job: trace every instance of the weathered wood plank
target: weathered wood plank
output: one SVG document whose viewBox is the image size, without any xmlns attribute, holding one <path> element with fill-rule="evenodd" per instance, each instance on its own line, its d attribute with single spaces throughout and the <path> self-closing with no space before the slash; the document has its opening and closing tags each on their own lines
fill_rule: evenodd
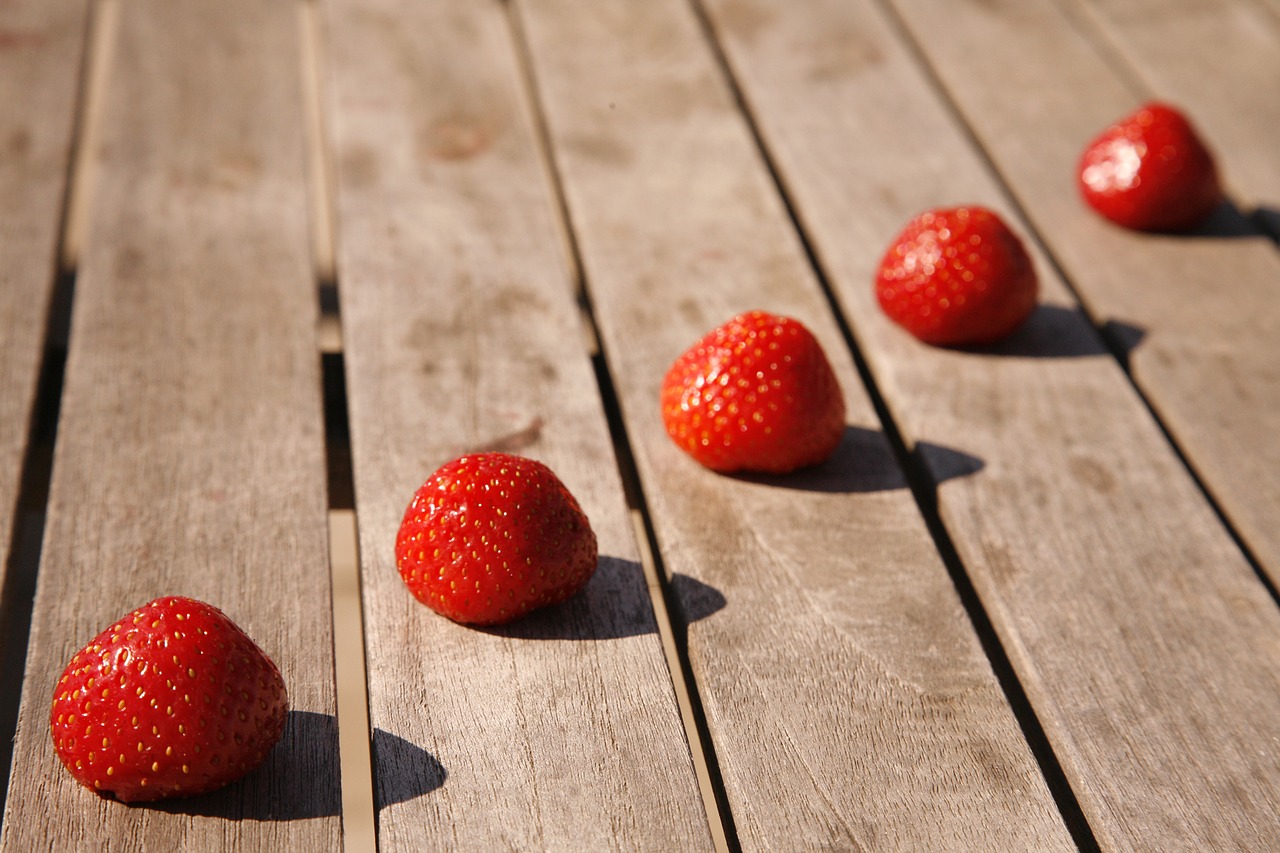
<svg viewBox="0 0 1280 853">
<path fill-rule="evenodd" d="M 52 405 L 38 394 L 43 364 L 49 376 L 58 357 L 50 352 L 57 342 L 45 340 L 52 321 L 60 318 L 57 249 L 62 219 L 88 13 L 87 1 L 45 2 L 33 1 L 0 5 L 0 179 L 0 694 L 0 802 L 5 798 L 19 698 L 42 513 L 43 487 L 47 480 L 47 414 Z"/>
<path fill-rule="evenodd" d="M 57 268 L 57 244 L 61 227 L 88 11 L 87 0 L 27 0 L 0 5 L 0 124 L 0 457 L 0 582 L 8 568 L 18 496 Z"/>
<path fill-rule="evenodd" d="M 1275 838 L 1280 779 L 1276 757 L 1280 720 L 1269 710 L 1280 697 L 1280 613 L 1049 265 L 1039 260 L 1045 303 L 1016 339 L 988 353 L 927 348 L 890 324 L 876 305 L 870 282 L 887 242 L 908 218 L 926 207 L 973 202 L 1010 210 L 985 165 L 889 23 L 864 3 L 710 0 L 730 59 L 803 224 L 852 324 L 889 406 L 935 478 L 945 480 L 949 463 L 924 442 L 948 439 L 984 461 L 981 472 L 938 485 L 939 511 L 1103 849 L 1259 849 Z M 1040 28 L 973 39 L 973 20 L 1015 20 L 1031 14 L 1022 3 L 991 8 L 912 5 L 912 19 L 945 80 L 978 73 L 987 96 L 966 114 L 975 125 L 990 115 L 1004 116 L 1008 137 L 990 145 L 1000 166 L 1013 149 L 1029 158 L 1064 153 L 1024 126 L 1065 104 L 1100 96 L 1079 78 L 1087 72 L 1033 38 Z M 1054 88 L 1023 86 L 1029 64 L 1055 67 Z M 1019 47 L 1003 56 L 1002 79 L 985 55 L 1006 38 Z M 1163 252 L 1163 241 L 1143 241 L 1128 250 L 1135 260 Z M 1045 217 L 1043 236 L 1051 241 L 1062 222 Z M 1052 184 L 1070 192 L 1070 168 L 1057 157 L 1066 177 Z M 1031 207 L 1051 191 L 1042 184 Z"/>
<path fill-rule="evenodd" d="M 335 849 L 341 844 L 326 527 L 325 469 L 315 332 L 316 301 L 309 246 L 295 7 L 238 0 L 133 0 L 123 5 L 96 160 L 96 178 L 77 288 L 60 429 L 3 843 L 4 850 L 117 848 L 159 850 Z M 76 784 L 54 757 L 47 722 L 52 685 L 71 654 L 121 613 L 163 594 L 186 594 L 219 605 L 267 651 L 284 673 L 293 709 L 284 737 L 263 768 L 223 792 L 155 807 L 130 807 L 95 796 Z"/>
<path fill-rule="evenodd" d="M 1273 438 L 1280 427 L 1280 315 L 1274 309 L 1280 259 L 1273 244 L 1225 211 L 1200 236 L 1172 237 L 1135 234 L 1110 225 L 1085 208 L 1074 189 L 1075 165 L 1081 148 L 1097 130 L 1134 107 L 1138 98 L 1119 81 L 1096 51 L 1050 2 L 941 9 L 920 0 L 901 0 L 908 22 L 928 15 L 949 34 L 942 40 L 933 26 L 916 30 L 944 82 L 1094 317 L 1128 352 L 1132 374 L 1184 453 L 1274 584 L 1280 577 L 1280 447 Z M 1006 96 L 1010 89 L 1022 93 L 1015 101 Z"/>
<path fill-rule="evenodd" d="M 539 155 L 504 4 L 466 0 L 410 5 L 384 0 L 329 0 L 339 227 L 337 246 L 359 524 L 380 849 L 706 849 L 712 844 L 637 550 L 557 225 L 554 193 Z M 451 623 L 415 601 L 398 577 L 393 552 L 396 530 L 413 491 L 434 468 L 463 452 L 487 447 L 537 457 L 557 473 L 582 504 L 599 539 L 601 562 L 586 590 L 568 602 L 502 629 L 483 631 Z"/>
<path fill-rule="evenodd" d="M 1280 108 L 1280 20 L 1250 0 L 1075 0 L 1068 6 L 1093 23 L 1124 60 L 1139 72 L 1146 88 L 1159 97 L 1181 106 L 1194 120 L 1217 155 L 1222 176 L 1234 198 L 1246 208 L 1270 208 L 1264 213 L 1280 229 L 1280 157 L 1276 156 Z"/>
<path fill-rule="evenodd" d="M 819 287 L 688 6 L 679 1 L 646 3 L 567 1 L 518 3 L 599 325 L 666 567 L 687 624 L 688 652 L 743 849 L 1064 849 L 1071 841 L 977 641 L 859 380 Z M 670 361 L 711 327 L 752 307 L 798 316 L 814 330 L 832 357 L 849 402 L 849 437 L 828 465 L 787 479 L 728 478 L 701 469 L 669 442 L 658 415 L 658 387 Z M 961 473 L 972 460 L 961 449 L 939 448 Z"/>
</svg>

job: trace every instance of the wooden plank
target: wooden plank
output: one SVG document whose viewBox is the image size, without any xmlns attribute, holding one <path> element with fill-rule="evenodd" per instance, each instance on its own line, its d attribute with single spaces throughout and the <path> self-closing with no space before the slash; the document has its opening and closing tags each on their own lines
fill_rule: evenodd
<svg viewBox="0 0 1280 853">
<path fill-rule="evenodd" d="M 57 268 L 57 245 L 61 228 L 88 11 L 86 0 L 28 0 L 0 5 L 0 121 L 0 263 L 0 316 L 4 322 L 0 340 L 0 582 L 9 567 L 18 499 Z"/>
<path fill-rule="evenodd" d="M 1197 237 L 1138 235 L 1113 226 L 1082 205 L 1075 189 L 1075 167 L 1080 151 L 1097 130 L 1134 107 L 1137 99 L 1052 2 L 940 9 L 920 0 L 900 0 L 904 18 L 924 47 L 949 91 L 1092 314 L 1129 354 L 1130 369 L 1144 394 L 1273 583 L 1280 581 L 1280 451 L 1273 438 L 1280 426 L 1280 317 L 1274 308 L 1280 261 L 1274 244 L 1226 210 Z M 1010 89 L 1024 93 L 1014 104 L 1005 94 Z M 930 27 L 914 25 L 927 16 Z"/>
<path fill-rule="evenodd" d="M 324 453 L 315 330 L 316 302 L 309 252 L 296 12 L 292 6 L 238 0 L 134 0 L 123 4 L 97 159 L 97 176 L 77 289 L 55 466 L 3 842 L 4 850 L 112 848 L 171 850 L 335 849 L 341 844 L 328 568 Z M 222 607 L 281 666 L 293 706 L 284 737 L 262 768 L 223 792 L 156 806 L 129 807 L 83 790 L 56 762 L 46 723 L 51 686 L 73 652 L 127 610 L 166 593 L 191 595 Z"/>
<path fill-rule="evenodd" d="M 30 1 L 0 5 L 0 129 L 0 697 L 0 806 L 6 795 L 24 663 L 51 446 L 49 430 L 53 380 L 41 396 L 41 377 L 56 377 L 60 356 L 61 321 L 65 306 L 65 280 L 58 277 L 57 246 L 62 223 L 88 14 L 87 1 L 47 2 Z"/>
<path fill-rule="evenodd" d="M 363 587 L 380 849 L 707 849 L 711 841 L 623 494 L 556 221 L 555 199 L 538 151 L 504 4 L 468 0 L 407 5 L 387 0 L 329 0 L 339 223 L 338 270 L 347 366 Z M 483 631 L 451 623 L 415 601 L 395 568 L 393 542 L 412 491 L 437 467 L 462 452 L 487 447 L 529 455 L 548 463 L 580 501 L 598 537 L 602 562 L 586 590 L 566 603 L 502 629 Z"/>
<path fill-rule="evenodd" d="M 742 849 L 1064 849 L 1073 846 L 929 536 L 790 224 L 688 6 L 679 1 L 642 3 L 561 0 L 519 4 L 592 300 L 671 585 L 687 624 L 688 650 Z M 697 466 L 669 442 L 658 415 L 658 388 L 667 367 L 684 348 L 736 312 L 759 307 L 798 317 L 814 330 L 833 360 L 850 406 L 847 439 L 829 464 L 794 477 L 766 479 L 721 477 Z M 973 460 L 960 451 L 936 448 L 962 472 Z"/>
<path fill-rule="evenodd" d="M 1084 0 L 1074 0 L 1067 7 L 1091 23 L 1100 37 L 1112 45 L 1123 61 L 1138 71 L 1145 89 L 1187 111 L 1217 155 L 1219 167 L 1232 195 L 1247 208 L 1262 208 L 1280 230 L 1280 157 L 1276 157 L 1276 128 L 1280 126 L 1280 21 L 1253 0 Z"/>
<path fill-rule="evenodd" d="M 947 461 L 925 443 L 945 437 L 984 462 L 981 472 L 938 485 L 939 511 L 1103 849 L 1261 849 L 1275 838 L 1280 797 L 1280 720 L 1271 711 L 1280 695 L 1280 612 L 1195 486 L 1050 266 L 1039 258 L 1045 303 L 1018 337 L 988 353 L 925 347 L 889 323 L 877 307 L 870 283 L 887 242 L 908 218 L 928 206 L 985 202 L 1018 221 L 966 136 L 889 22 L 868 5 L 816 0 L 807 3 L 715 0 L 708 3 L 764 140 L 896 419 L 937 480 L 946 479 Z M 913 6 L 911 22 L 930 20 L 928 31 L 947 34 L 925 46 L 948 82 L 960 75 L 959 64 L 986 70 L 983 109 L 1012 118 L 995 104 L 1013 86 L 1024 92 L 1015 109 L 1032 117 L 1053 108 L 1048 99 L 1095 98 L 1096 88 L 1078 83 L 1084 71 L 1041 43 L 1024 41 L 1004 58 L 1002 87 L 983 55 L 997 39 L 969 40 L 973 19 L 1027 17 L 1028 4 L 951 11 Z M 1049 91 L 1021 87 L 1029 63 L 1055 64 L 1058 85 Z M 999 155 L 1034 142 L 1023 137 L 993 150 Z M 1153 255 L 1163 251 L 1163 241 L 1141 243 Z"/>
</svg>

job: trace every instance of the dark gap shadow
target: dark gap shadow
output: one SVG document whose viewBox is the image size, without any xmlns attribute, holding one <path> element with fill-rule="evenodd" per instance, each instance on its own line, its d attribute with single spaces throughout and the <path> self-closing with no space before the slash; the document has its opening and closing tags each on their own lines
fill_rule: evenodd
<svg viewBox="0 0 1280 853">
<path fill-rule="evenodd" d="M 325 430 L 327 485 L 330 509 L 354 509 L 354 490 L 349 421 L 347 415 L 347 395 L 346 391 L 344 357 L 341 353 L 321 353 L 322 393 Z"/>
<path fill-rule="evenodd" d="M 443 786 L 448 775 L 447 770 L 431 753 L 402 738 L 380 729 L 374 729 L 371 760 L 373 764 L 375 780 L 375 811 L 379 812 L 385 807 L 409 801 L 432 792 Z"/>
<path fill-rule="evenodd" d="M 44 345 L 26 434 L 27 442 L 22 462 L 11 522 L 8 561 L 0 565 L 0 805 L 7 797 L 37 579 L 42 553 L 48 499 L 59 420 L 76 277 L 73 271 L 63 271 L 55 275 L 45 325 Z"/>
<path fill-rule="evenodd" d="M 340 313 L 340 303 L 337 284 L 335 281 L 320 281 L 317 290 L 318 305 L 322 316 L 331 317 L 338 317 Z"/>
<path fill-rule="evenodd" d="M 0 588 L 0 667 L 0 805 L 7 796 L 29 639 L 45 516 L 43 512 L 26 511 L 20 506 L 14 517 L 14 526 L 9 559 Z"/>
<path fill-rule="evenodd" d="M 1104 338 L 1111 347 L 1114 355 L 1120 362 L 1126 371 L 1130 371 L 1130 357 L 1145 337 L 1145 330 L 1140 327 L 1118 320 L 1107 320 L 1102 325 L 1101 332 Z"/>
<path fill-rule="evenodd" d="M 476 629 L 493 635 L 529 640 L 608 640 L 657 633 L 657 626 L 643 568 L 635 561 L 603 555 L 591 580 L 583 590 L 565 602 L 538 610 L 509 624 L 496 626 L 481 626 Z M 709 608 L 697 614 L 695 621 L 710 615 L 725 606 L 725 597 L 716 590 L 688 577 L 686 582 L 704 588 L 703 597 Z"/>
<path fill-rule="evenodd" d="M 283 821 L 338 816 L 341 812 L 339 767 L 339 743 L 336 719 L 332 715 L 295 710 L 290 712 L 282 738 L 262 765 L 242 779 L 216 791 L 194 797 L 130 804 L 129 808 L 148 809 L 184 815 L 260 821 Z"/>
<path fill-rule="evenodd" d="M 747 473 L 730 475 L 732 479 L 773 487 L 803 491 L 830 493 L 866 493 L 907 489 L 910 485 L 887 438 L 880 430 L 846 425 L 843 439 L 832 456 L 821 464 L 786 474 L 763 474 Z M 930 445 L 938 457 L 947 459 L 947 469 L 958 472 L 951 476 L 961 476 L 977 472 L 984 467 L 983 460 L 966 453 L 937 445 Z"/>
</svg>

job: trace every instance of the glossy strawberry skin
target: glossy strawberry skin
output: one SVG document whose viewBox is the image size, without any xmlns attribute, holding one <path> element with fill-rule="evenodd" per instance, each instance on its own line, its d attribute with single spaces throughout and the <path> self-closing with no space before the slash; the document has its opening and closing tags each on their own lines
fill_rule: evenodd
<svg viewBox="0 0 1280 853">
<path fill-rule="evenodd" d="M 1104 217 L 1124 227 L 1146 231 L 1182 231 L 1197 225 L 1224 199 L 1213 157 L 1185 116 L 1169 105 L 1151 103 L 1112 125 L 1086 147 L 1078 166 L 1078 186 L 1086 202 Z"/>
<path fill-rule="evenodd" d="M 736 317 L 710 332 L 677 359 L 663 378 L 660 400 L 664 424 L 671 439 L 698 462 L 717 472 L 785 473 L 822 462 L 834 452 L 845 431 L 845 408 L 841 389 L 827 357 L 810 331 L 796 320 L 756 310 Z"/>
<path fill-rule="evenodd" d="M 524 457 L 494 452 L 465 455 L 443 465 L 424 482 L 407 507 L 397 536 L 395 552 L 400 575 L 417 600 L 457 623 L 495 625 L 513 621 L 536 609 L 565 601 L 585 586 L 596 569 L 598 553 L 596 536 L 577 501 L 554 473 L 542 463 Z"/>
<path fill-rule="evenodd" d="M 51 711 L 51 731 L 57 755 L 76 780 L 87 787 L 127 803 L 206 793 L 229 784 L 259 766 L 283 733 L 290 705 L 280 671 L 261 649 L 221 611 L 205 602 L 174 596 L 151 601 L 106 629 L 72 657 L 56 686 Z"/>
<path fill-rule="evenodd" d="M 874 288 L 881 308 L 888 317 L 923 342 L 941 346 L 983 345 L 995 342 L 1014 332 L 1036 308 L 1038 281 L 1033 264 L 1021 241 L 994 212 L 979 206 L 929 210 L 914 218 L 892 242 L 879 265 Z"/>
</svg>

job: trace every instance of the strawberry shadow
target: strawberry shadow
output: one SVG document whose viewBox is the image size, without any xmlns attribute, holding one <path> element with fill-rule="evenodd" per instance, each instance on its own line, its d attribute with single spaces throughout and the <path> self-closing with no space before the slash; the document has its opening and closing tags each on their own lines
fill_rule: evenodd
<svg viewBox="0 0 1280 853">
<path fill-rule="evenodd" d="M 442 787 L 448 775 L 447 770 L 431 753 L 407 740 L 376 727 L 373 736 L 371 757 L 375 778 L 375 810 L 380 813 L 386 807 L 406 802 L 428 794 Z"/>
<path fill-rule="evenodd" d="M 910 484 L 887 437 L 879 430 L 847 425 L 842 440 L 833 454 L 824 463 L 785 474 L 744 473 L 729 475 L 730 479 L 775 488 L 835 494 L 870 493 L 908 489 Z M 924 442 L 920 446 L 928 446 L 933 454 L 946 461 L 946 470 L 952 472 L 949 477 L 964 476 L 981 470 L 985 463 L 979 458 L 960 451 Z"/>
<path fill-rule="evenodd" d="M 981 459 L 928 441 L 916 442 L 913 455 L 920 461 L 927 473 L 930 487 L 935 489 L 938 485 L 957 478 L 966 477 L 981 471 L 985 464 Z"/>
<path fill-rule="evenodd" d="M 1264 237 L 1269 223 L 1276 224 L 1273 210 L 1270 220 L 1268 216 L 1269 209 L 1265 207 L 1258 208 L 1251 214 L 1246 212 L 1230 200 L 1224 200 L 1192 228 L 1177 230 L 1159 230 L 1150 232 L 1153 236 L 1180 239 L 1244 239 Z"/>
<path fill-rule="evenodd" d="M 528 640 L 610 640 L 657 633 L 656 618 L 642 567 L 636 561 L 603 555 L 591 580 L 583 590 L 566 601 L 537 611 L 506 625 L 481 627 L 476 629 L 493 635 Z M 714 588 L 677 574 L 672 582 L 700 587 L 701 608 L 691 614 L 694 621 L 707 617 L 725 606 L 725 597 Z"/>
<path fill-rule="evenodd" d="M 294 710 L 289 713 L 283 735 L 264 763 L 242 779 L 214 792 L 193 797 L 145 803 L 129 804 L 131 808 L 146 809 L 178 814 L 234 820 L 285 821 L 338 816 L 341 812 L 338 729 L 334 715 Z"/>
</svg>

